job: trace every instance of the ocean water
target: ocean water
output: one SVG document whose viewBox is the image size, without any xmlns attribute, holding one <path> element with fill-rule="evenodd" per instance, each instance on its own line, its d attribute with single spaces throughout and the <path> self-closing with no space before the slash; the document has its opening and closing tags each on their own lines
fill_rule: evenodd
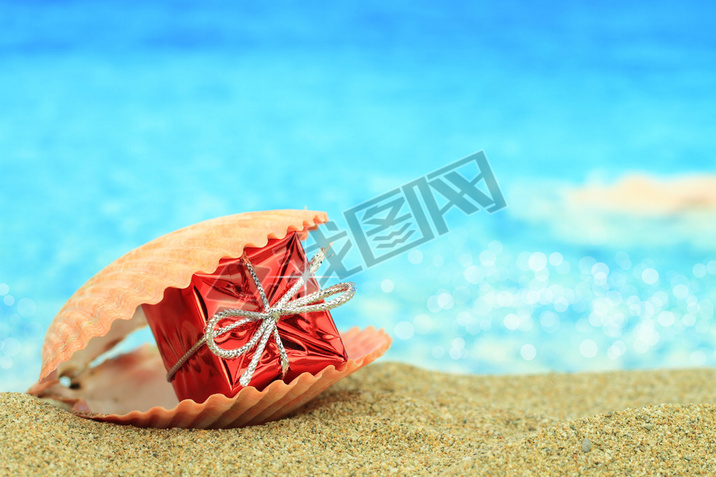
<svg viewBox="0 0 716 477">
<path fill-rule="evenodd" d="M 360 288 L 358 298 L 333 313 L 339 328 L 373 325 L 385 328 L 395 339 L 387 358 L 441 370 L 475 373 L 508 373 L 715 365 L 716 243 L 708 225 L 677 214 L 654 217 L 593 216 L 566 202 L 562 191 L 589 183 L 612 182 L 633 171 L 660 178 L 716 172 L 716 36 L 710 23 L 716 7 L 691 1 L 570 3 L 540 2 L 366 2 L 343 4 L 277 2 L 269 6 L 216 2 L 0 2 L 0 391 L 22 391 L 38 378 L 42 338 L 54 314 L 79 286 L 114 259 L 157 236 L 202 220 L 243 211 L 309 207 L 339 220 L 343 211 L 480 149 L 485 151 L 509 206 L 496 214 L 449 215 L 450 233 L 352 277 Z M 127 347 L 152 337 L 146 332 L 131 339 Z"/>
</svg>

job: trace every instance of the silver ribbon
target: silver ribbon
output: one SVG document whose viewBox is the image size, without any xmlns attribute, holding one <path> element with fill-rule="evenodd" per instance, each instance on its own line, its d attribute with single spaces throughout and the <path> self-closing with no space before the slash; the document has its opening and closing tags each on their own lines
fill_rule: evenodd
<svg viewBox="0 0 716 477">
<path fill-rule="evenodd" d="M 292 298 L 317 270 L 326 257 L 326 250 L 322 247 L 311 260 L 308 267 L 287 292 L 272 307 L 269 303 L 262 285 L 246 255 L 242 258 L 257 287 L 263 306 L 263 312 L 256 312 L 237 309 L 228 309 L 214 314 L 207 323 L 204 334 L 177 362 L 169 371 L 166 376 L 167 381 L 171 381 L 176 372 L 205 344 L 213 354 L 221 358 L 230 359 L 238 358 L 257 346 L 249 365 L 238 381 L 244 387 L 249 384 L 270 337 L 273 336 L 279 351 L 283 378 L 289 368 L 289 362 L 277 326 L 282 316 L 329 310 L 344 304 L 354 296 L 357 287 L 351 282 L 340 283 L 297 299 Z M 246 344 L 236 349 L 222 349 L 216 343 L 214 339 L 248 323 L 261 321 L 259 328 Z M 241 318 L 227 326 L 216 329 L 217 322 L 229 318 Z M 315 303 L 328 297 L 340 294 L 340 296 L 322 303 Z"/>
</svg>

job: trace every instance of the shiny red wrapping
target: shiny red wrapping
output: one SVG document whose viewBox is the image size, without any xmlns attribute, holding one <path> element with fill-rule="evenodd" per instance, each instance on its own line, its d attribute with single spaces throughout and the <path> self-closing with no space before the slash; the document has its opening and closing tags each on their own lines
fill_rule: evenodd
<svg viewBox="0 0 716 477">
<path fill-rule="evenodd" d="M 223 259 L 214 273 L 198 273 L 193 275 L 190 285 L 184 289 L 170 288 L 166 290 L 162 301 L 155 305 L 143 305 L 143 309 L 155 338 L 167 371 L 203 336 L 206 324 L 215 313 L 231 308 L 238 308 L 251 311 L 263 311 L 260 296 L 253 280 L 241 259 Z M 330 365 L 338 366 L 348 360 L 345 350 L 329 310 L 281 317 L 278 324 L 278 330 L 289 360 L 289 370 L 283 379 L 288 383 L 303 372 L 316 373 Z M 216 356 L 204 344 L 177 372 L 171 380 L 178 398 L 202 402 L 215 392 L 231 397 L 243 388 L 238 381 L 253 357 L 253 349 L 235 359 L 224 359 Z M 308 266 L 300 240 L 294 232 L 281 239 L 270 239 L 267 245 L 261 249 L 248 247 L 244 251 L 258 275 L 270 304 L 275 304 Z M 270 338 L 249 384 L 260 390 L 282 377 L 278 349 L 274 339 Z M 236 349 L 248 342 L 260 325 L 259 321 L 247 324 L 216 338 L 216 343 L 223 349 Z M 318 290 L 317 281 L 313 277 L 294 297 L 300 297 Z M 233 319 L 219 321 L 218 328 L 230 324 Z"/>
</svg>

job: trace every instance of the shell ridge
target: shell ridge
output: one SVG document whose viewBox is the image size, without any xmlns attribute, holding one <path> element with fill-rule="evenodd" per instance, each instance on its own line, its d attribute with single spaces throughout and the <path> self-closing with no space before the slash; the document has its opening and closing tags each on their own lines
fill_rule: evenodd
<svg viewBox="0 0 716 477">
<path fill-rule="evenodd" d="M 332 365 L 324 369 L 320 375 L 312 376 L 314 379 L 308 378 L 298 382 L 285 396 L 279 406 L 274 405 L 257 415 L 252 422 L 260 423 L 272 420 L 273 416 L 280 417 L 291 412 L 306 402 L 312 399 L 335 382 L 332 378 L 335 373 L 335 367 Z M 321 384 L 326 384 L 321 390 Z"/>
</svg>

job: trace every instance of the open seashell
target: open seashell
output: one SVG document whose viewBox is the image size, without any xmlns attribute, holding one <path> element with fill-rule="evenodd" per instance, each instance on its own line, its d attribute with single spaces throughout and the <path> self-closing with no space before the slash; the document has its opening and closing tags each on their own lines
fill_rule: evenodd
<svg viewBox="0 0 716 477">
<path fill-rule="evenodd" d="M 159 304 L 167 287 L 186 288 L 195 273 L 208 273 L 216 269 L 221 259 L 240 257 L 245 247 L 264 247 L 270 238 L 279 239 L 294 231 L 304 240 L 310 229 L 327 220 L 326 213 L 301 210 L 279 210 L 239 214 L 210 220 L 184 228 L 156 239 L 128 253 L 105 268 L 83 285 L 60 310 L 48 329 L 42 349 L 43 362 L 39 380 L 28 393 L 59 402 L 79 416 L 105 421 L 147 427 L 227 428 L 258 424 L 283 417 L 325 390 L 332 384 L 379 357 L 389 348 L 392 339 L 381 330 L 354 328 L 341 335 L 349 360 L 337 367 L 329 366 L 316 374 L 303 373 L 289 383 L 275 381 L 261 391 L 251 386 L 242 389 L 232 398 L 217 393 L 201 403 L 186 399 L 179 402 L 170 383 L 165 380 L 166 369 L 156 348 L 146 345 L 91 368 L 91 363 L 135 330 L 147 324 L 141 305 Z M 70 385 L 66 386 L 59 381 L 69 377 Z"/>
</svg>

